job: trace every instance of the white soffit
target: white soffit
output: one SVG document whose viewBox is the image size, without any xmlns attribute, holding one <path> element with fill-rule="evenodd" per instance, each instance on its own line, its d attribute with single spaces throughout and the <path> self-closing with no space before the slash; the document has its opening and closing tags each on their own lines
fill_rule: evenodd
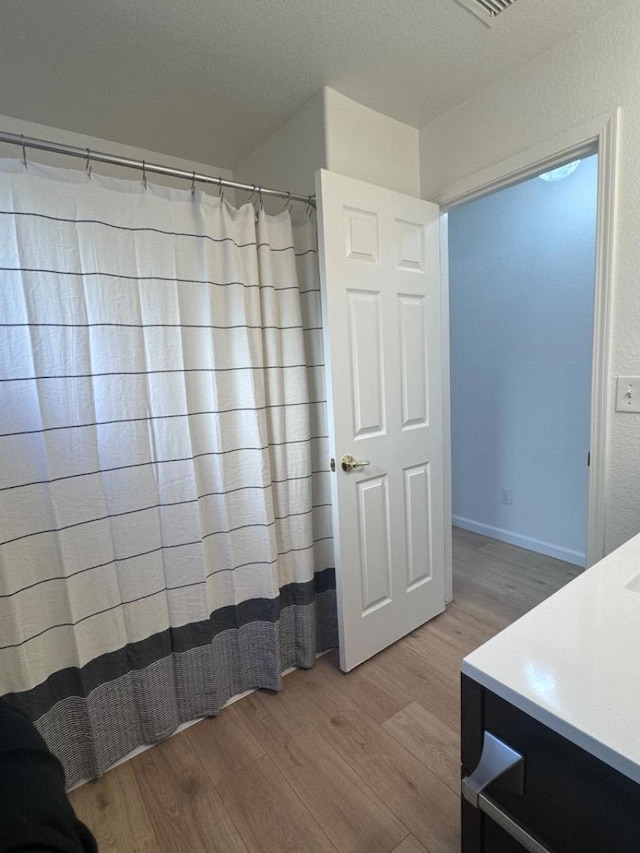
<svg viewBox="0 0 640 853">
<path fill-rule="evenodd" d="M 514 4 L 517 0 L 454 0 L 459 4 L 471 12 L 487 26 L 491 27 L 496 17 Z"/>
</svg>

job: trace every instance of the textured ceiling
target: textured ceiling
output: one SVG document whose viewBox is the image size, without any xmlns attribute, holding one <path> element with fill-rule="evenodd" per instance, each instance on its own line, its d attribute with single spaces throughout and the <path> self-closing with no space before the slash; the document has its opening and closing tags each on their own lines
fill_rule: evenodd
<svg viewBox="0 0 640 853">
<path fill-rule="evenodd" d="M 407 124 L 418 127 L 458 104 L 505 73 L 625 0 L 545 0 L 519 0 L 488 28 L 454 0 L 178 0 L 3 0 L 0 6 L 0 113 L 217 165 L 232 169 L 324 85 Z"/>
</svg>

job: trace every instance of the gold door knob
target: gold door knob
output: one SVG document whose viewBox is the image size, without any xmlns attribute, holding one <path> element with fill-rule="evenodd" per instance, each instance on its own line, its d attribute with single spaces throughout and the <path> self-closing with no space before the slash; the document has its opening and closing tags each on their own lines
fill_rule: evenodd
<svg viewBox="0 0 640 853">
<path fill-rule="evenodd" d="M 342 456 L 341 460 L 341 464 L 343 471 L 348 472 L 354 469 L 354 468 L 363 467 L 370 465 L 370 461 L 359 461 L 355 460 L 353 456 L 348 454 Z"/>
</svg>

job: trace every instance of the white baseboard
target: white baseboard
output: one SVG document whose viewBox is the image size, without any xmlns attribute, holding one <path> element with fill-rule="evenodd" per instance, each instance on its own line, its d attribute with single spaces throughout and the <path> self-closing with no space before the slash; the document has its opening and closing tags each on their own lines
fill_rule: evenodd
<svg viewBox="0 0 640 853">
<path fill-rule="evenodd" d="M 491 538 L 567 562 L 581 567 L 585 567 L 585 553 L 569 549 L 541 540 L 515 533 L 511 531 L 466 518 L 453 515 L 452 520 L 453 525 L 475 533 L 487 536 Z"/>
</svg>

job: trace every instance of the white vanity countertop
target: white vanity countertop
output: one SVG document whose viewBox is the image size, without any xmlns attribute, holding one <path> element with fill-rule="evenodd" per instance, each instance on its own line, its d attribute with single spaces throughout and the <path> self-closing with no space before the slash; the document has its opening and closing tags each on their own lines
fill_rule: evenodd
<svg viewBox="0 0 640 853">
<path fill-rule="evenodd" d="M 640 533 L 464 659 L 462 666 L 463 673 L 635 781 L 640 783 Z"/>
</svg>

